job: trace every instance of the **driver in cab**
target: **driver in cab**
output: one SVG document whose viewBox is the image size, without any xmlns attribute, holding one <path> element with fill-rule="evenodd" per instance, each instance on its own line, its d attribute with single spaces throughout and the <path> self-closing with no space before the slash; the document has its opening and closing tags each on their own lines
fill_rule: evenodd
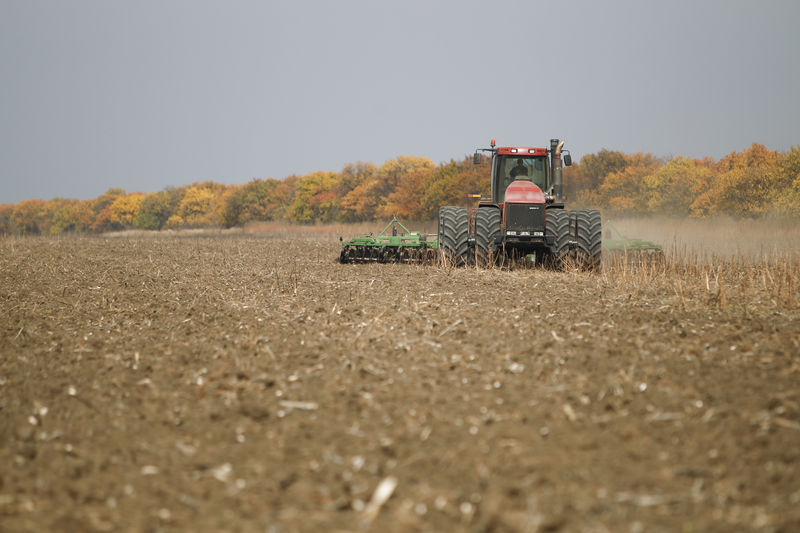
<svg viewBox="0 0 800 533">
<path fill-rule="evenodd" d="M 528 169 L 523 163 L 522 158 L 518 158 L 516 166 L 511 169 L 510 173 L 510 177 L 515 180 L 518 176 L 527 177 L 528 173 Z"/>
</svg>

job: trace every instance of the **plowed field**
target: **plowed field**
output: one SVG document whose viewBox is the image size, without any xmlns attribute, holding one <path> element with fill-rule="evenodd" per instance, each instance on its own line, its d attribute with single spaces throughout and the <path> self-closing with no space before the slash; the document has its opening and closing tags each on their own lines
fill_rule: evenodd
<svg viewBox="0 0 800 533">
<path fill-rule="evenodd" d="M 682 257 L 656 269 L 606 263 L 602 274 L 399 265 L 338 265 L 336 240 L 310 238 L 140 236 L 127 238 L 5 239 L 0 244 L 0 531 L 385 531 L 800 531 L 800 262 L 796 259 L 730 259 L 708 264 Z"/>
</svg>

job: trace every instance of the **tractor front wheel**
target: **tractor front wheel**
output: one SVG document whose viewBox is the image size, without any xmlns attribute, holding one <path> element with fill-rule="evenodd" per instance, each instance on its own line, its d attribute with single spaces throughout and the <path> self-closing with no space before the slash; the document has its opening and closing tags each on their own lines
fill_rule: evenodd
<svg viewBox="0 0 800 533">
<path fill-rule="evenodd" d="M 438 246 L 440 258 L 447 264 L 455 266 L 463 266 L 468 264 L 469 254 L 469 216 L 466 207 L 446 206 L 439 209 L 438 232 Z"/>
</svg>

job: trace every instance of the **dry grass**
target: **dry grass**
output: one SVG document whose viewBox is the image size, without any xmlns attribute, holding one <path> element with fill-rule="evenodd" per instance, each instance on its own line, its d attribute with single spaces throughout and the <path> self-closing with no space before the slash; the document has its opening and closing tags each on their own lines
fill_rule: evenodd
<svg viewBox="0 0 800 533">
<path fill-rule="evenodd" d="M 604 270 L 600 277 L 603 282 L 631 292 L 634 297 L 644 292 L 673 293 L 683 307 L 691 308 L 712 307 L 724 308 L 731 306 L 745 312 L 786 311 L 797 312 L 799 299 L 798 286 L 800 279 L 800 253 L 796 252 L 764 258 L 755 258 L 744 256 L 733 256 L 725 258 L 714 256 L 710 259 L 700 259 L 697 254 L 672 252 L 667 254 L 664 258 L 632 264 L 621 255 L 607 257 L 604 261 Z"/>
<path fill-rule="evenodd" d="M 627 237 L 654 241 L 662 245 L 668 253 L 677 254 L 701 261 L 709 260 L 714 262 L 731 257 L 744 257 L 758 259 L 770 258 L 800 251 L 800 225 L 795 221 L 784 219 L 762 219 L 756 220 L 721 218 L 709 219 L 675 219 L 663 217 L 618 219 L 611 217 L 604 217 L 604 222 L 611 222 L 621 233 Z"/>
<path fill-rule="evenodd" d="M 779 220 L 760 220 L 752 221 L 721 219 L 708 220 L 640 219 L 611 221 L 624 235 L 653 241 L 663 245 L 665 253 L 663 258 L 633 263 L 623 255 L 608 255 L 604 259 L 603 282 L 627 287 L 636 294 L 642 291 L 670 291 L 676 295 L 682 306 L 701 307 L 738 308 L 745 312 L 782 311 L 797 311 L 799 299 L 798 286 L 800 279 L 800 228 L 795 224 Z"/>
<path fill-rule="evenodd" d="M 699 307 L 738 308 L 745 312 L 788 311 L 796 312 L 800 298 L 800 226 L 790 221 L 782 220 L 684 219 L 652 218 L 620 219 L 606 218 L 625 236 L 654 241 L 664 247 L 664 258 L 637 260 L 622 255 L 606 254 L 598 282 L 626 291 L 635 296 L 654 291 L 675 296 L 682 306 Z M 140 238 L 146 236 L 168 237 L 257 236 L 269 238 L 309 240 L 327 242 L 380 231 L 385 225 L 384 221 L 374 222 L 302 225 L 281 222 L 261 222 L 248 224 L 244 228 L 218 229 L 171 230 L 159 232 L 131 231 L 103 234 L 108 238 Z M 410 229 L 431 233 L 436 231 L 436 221 L 406 224 Z M 439 264 L 439 268 L 452 269 L 453 265 Z"/>
</svg>

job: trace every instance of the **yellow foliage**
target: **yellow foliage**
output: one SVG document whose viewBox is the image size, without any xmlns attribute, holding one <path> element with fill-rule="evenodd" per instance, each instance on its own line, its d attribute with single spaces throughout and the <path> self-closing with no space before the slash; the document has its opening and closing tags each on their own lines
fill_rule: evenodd
<svg viewBox="0 0 800 533">
<path fill-rule="evenodd" d="M 145 197 L 145 194 L 135 193 L 124 196 L 119 196 L 113 201 L 109 207 L 111 214 L 111 221 L 119 224 L 126 228 L 133 226 L 134 222 L 138 216 L 141 206 L 142 201 Z"/>
<path fill-rule="evenodd" d="M 368 163 L 348 164 L 339 172 L 319 172 L 282 179 L 253 180 L 242 186 L 228 186 L 208 181 L 148 194 L 128 194 L 122 189 L 112 188 L 94 200 L 27 200 L 14 205 L 0 205 L 0 233 L 60 233 L 72 231 L 103 231 L 137 227 L 152 229 L 241 225 L 249 221 L 285 219 L 298 222 L 364 221 L 396 215 L 407 220 L 432 220 L 442 205 L 475 205 L 466 195 L 489 192 L 490 164 L 474 166 L 469 158 L 435 165 L 428 157 L 399 156 L 378 166 Z M 800 217 L 800 147 L 782 154 L 755 143 L 742 152 L 734 152 L 717 161 L 676 156 L 665 161 L 650 154 L 629 154 L 606 150 L 584 156 L 581 161 L 563 171 L 569 209 L 592 206 L 610 211 L 633 214 L 663 214 L 698 217 L 721 215 L 754 217 L 774 213 Z"/>
<path fill-rule="evenodd" d="M 168 220 L 167 225 L 171 227 L 181 226 L 196 227 L 208 226 L 213 225 L 216 221 L 216 217 L 213 210 L 215 194 L 210 188 L 195 185 L 186 189 L 183 197 L 174 215 Z"/>
</svg>

